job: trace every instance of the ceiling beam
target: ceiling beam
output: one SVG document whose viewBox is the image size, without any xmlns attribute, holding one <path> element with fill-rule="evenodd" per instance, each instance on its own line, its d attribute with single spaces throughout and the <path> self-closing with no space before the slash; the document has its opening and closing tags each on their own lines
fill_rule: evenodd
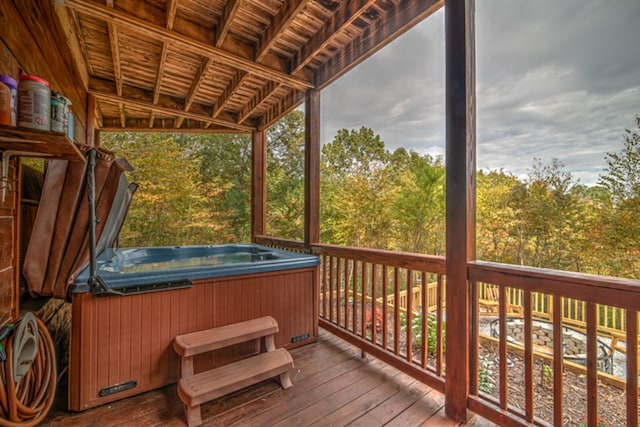
<svg viewBox="0 0 640 427">
<path fill-rule="evenodd" d="M 172 30 L 175 20 L 178 0 L 169 0 L 169 2 L 167 6 L 166 19 L 166 26 L 167 30 Z"/>
<path fill-rule="evenodd" d="M 204 80 L 213 62 L 211 58 L 203 58 L 196 74 L 193 79 L 192 84 L 187 95 L 185 99 L 185 111 L 189 110 L 194 100 L 196 95 Z"/>
<path fill-rule="evenodd" d="M 126 122 L 126 127 L 127 131 L 138 132 L 176 132 L 175 120 L 171 118 L 158 118 L 155 125 L 150 119 L 142 118 L 128 118 Z M 207 128 L 204 122 L 189 120 L 180 127 L 181 131 L 187 130 L 191 133 L 247 133 L 245 132 L 214 125 Z M 123 132 L 119 118 L 110 118 L 105 120 L 100 129 L 101 132 Z"/>
<path fill-rule="evenodd" d="M 237 122 L 242 123 L 267 99 L 277 90 L 282 86 L 271 81 L 266 83 L 251 100 L 250 102 L 245 105 L 241 111 L 238 116 Z"/>
<path fill-rule="evenodd" d="M 216 102 L 213 109 L 212 118 L 216 118 L 223 110 L 233 95 L 236 91 L 243 83 L 249 75 L 249 74 L 243 71 L 238 71 L 229 83 L 225 88 L 223 92 Z"/>
<path fill-rule="evenodd" d="M 417 24 L 444 6 L 444 0 L 399 0 L 395 6 L 379 16 L 375 23 L 375 27 L 364 32 L 345 45 L 341 51 L 316 70 L 315 81 L 317 88 L 322 89 L 375 53 Z"/>
<path fill-rule="evenodd" d="M 159 59 L 158 66 L 154 88 L 153 95 L 153 103 L 157 104 L 160 93 L 161 86 L 164 75 L 164 67 L 170 45 L 168 42 L 164 42 L 162 46 L 161 54 Z"/>
<path fill-rule="evenodd" d="M 161 95 L 158 103 L 153 105 L 152 100 L 153 95 L 148 91 L 133 86 L 123 85 L 123 92 L 122 96 L 117 95 L 113 83 L 107 80 L 94 77 L 90 79 L 88 93 L 93 95 L 98 99 L 117 104 L 121 104 L 142 110 L 155 111 L 158 115 L 181 117 L 196 120 L 242 131 L 251 131 L 257 128 L 250 124 L 241 124 L 235 123 L 232 119 L 212 118 L 210 112 L 207 107 L 196 103 L 192 104 L 192 111 L 183 111 L 183 103 L 165 95 Z"/>
<path fill-rule="evenodd" d="M 314 58 L 316 54 L 324 49 L 337 37 L 367 10 L 378 0 L 353 0 L 355 1 L 344 2 L 342 6 L 325 25 L 310 38 L 297 52 L 292 59 L 290 69 L 292 74 L 298 72 Z"/>
<path fill-rule="evenodd" d="M 214 62 L 243 70 L 267 80 L 271 80 L 303 90 L 314 86 L 310 81 L 289 75 L 283 71 L 260 64 L 227 51 L 193 39 L 179 33 L 131 16 L 127 13 L 104 6 L 92 1 L 84 0 L 65 0 L 64 5 L 95 18 L 100 19 L 129 31 L 144 35 L 158 41 L 170 42 L 177 47 L 199 55 L 211 58 Z"/>
<path fill-rule="evenodd" d="M 255 60 L 258 62 L 262 60 L 270 50 L 274 43 L 294 19 L 306 6 L 309 0 L 293 0 L 291 1 L 285 1 L 278 13 L 274 18 L 271 24 L 262 34 L 257 46 Z"/>
<path fill-rule="evenodd" d="M 118 95 L 121 96 L 122 92 L 122 77 L 120 56 L 118 38 L 118 29 L 114 24 L 109 23 L 108 28 L 112 57 L 114 77 L 116 85 L 116 90 Z"/>
<path fill-rule="evenodd" d="M 215 47 L 220 48 L 225 38 L 229 31 L 230 27 L 242 4 L 243 0 L 229 0 L 226 4 L 222 15 L 217 28 L 216 33 Z"/>
</svg>

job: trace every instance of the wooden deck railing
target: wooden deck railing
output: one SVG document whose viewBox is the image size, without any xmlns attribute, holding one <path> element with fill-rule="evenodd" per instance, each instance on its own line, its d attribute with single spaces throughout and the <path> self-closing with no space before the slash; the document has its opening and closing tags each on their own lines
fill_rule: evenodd
<svg viewBox="0 0 640 427">
<path fill-rule="evenodd" d="M 581 411 L 581 418 L 572 417 L 570 424 L 596 426 L 599 415 L 607 404 L 599 392 L 599 383 L 614 382 L 625 388 L 626 425 L 638 427 L 638 378 L 640 359 L 638 348 L 640 297 L 640 281 L 491 263 L 477 261 L 468 264 L 471 323 L 470 331 L 471 361 L 468 408 L 482 416 L 501 425 L 566 425 L 568 412 Z M 310 246 L 309 251 L 321 257 L 319 308 L 320 326 L 444 393 L 445 359 L 444 258 L 319 244 Z M 623 363 L 614 373 L 624 379 L 618 382 L 602 368 L 614 347 L 614 340 L 625 341 Z M 494 287 L 494 318 L 479 315 L 479 306 L 487 297 L 486 289 Z M 301 251 L 305 248 L 301 243 L 274 239 L 257 240 L 261 243 Z M 585 383 L 582 393 L 565 379 L 574 368 L 585 373 L 576 377 Z M 583 336 L 583 349 L 571 355 L 568 340 L 573 333 Z M 584 408 L 565 407 L 565 399 L 570 395 L 581 394 Z M 486 361 L 496 364 L 496 375 L 486 374 Z M 544 402 L 552 402 L 553 408 L 545 414 L 540 409 Z M 491 334 L 484 329 L 491 326 L 496 333 L 492 340 L 481 336 Z M 602 341 L 602 332 L 607 332 L 613 339 Z M 488 379 L 494 387 L 485 387 Z M 490 318 L 493 325 L 486 326 Z"/>
<path fill-rule="evenodd" d="M 584 425 L 595 426 L 603 396 L 598 391 L 599 380 L 608 376 L 600 370 L 611 349 L 599 339 L 598 330 L 613 323 L 626 328 L 626 363 L 621 374 L 626 381 L 626 425 L 638 426 L 638 310 L 640 306 L 640 285 L 638 281 L 483 262 L 471 262 L 469 266 L 472 300 L 477 302 L 482 288 L 487 285 L 498 287 L 497 354 L 497 380 L 493 392 L 481 392 L 482 374 L 480 332 L 480 316 L 474 314 L 478 310 L 472 310 L 472 349 L 472 375 L 468 405 L 470 409 L 496 422 L 518 425 L 533 423 L 540 425 L 565 425 L 564 393 L 579 393 L 576 389 L 565 387 L 565 375 L 558 375 L 582 358 L 586 375 L 586 388 L 584 392 Z M 573 326 L 583 326 L 586 339 L 584 354 L 568 358 L 567 337 L 574 333 Z M 510 329 L 514 322 L 507 312 L 509 304 L 520 303 L 524 310 L 516 322 L 521 326 L 520 337 L 515 339 L 516 330 Z M 540 408 L 533 402 L 543 402 L 550 392 L 553 404 L 552 419 L 543 419 L 538 414 Z M 543 313 L 547 332 L 542 341 L 538 341 L 543 334 L 535 332 L 541 323 L 535 316 L 536 312 Z M 515 403 L 512 398 L 516 386 L 524 389 L 524 400 Z M 508 374 L 517 364 L 525 374 L 516 380 Z M 543 387 L 541 383 L 546 375 L 550 387 Z M 520 294 L 521 299 L 515 302 L 510 296 Z M 584 318 L 584 324 L 575 320 Z"/>
<path fill-rule="evenodd" d="M 444 330 L 444 258 L 397 252 L 317 244 L 311 246 L 311 252 L 321 257 L 319 300 L 319 318 L 320 326 L 376 357 L 440 391 L 444 391 L 443 362 L 445 341 Z M 260 237 L 257 242 L 287 249 L 300 250 L 299 242 Z"/>
</svg>

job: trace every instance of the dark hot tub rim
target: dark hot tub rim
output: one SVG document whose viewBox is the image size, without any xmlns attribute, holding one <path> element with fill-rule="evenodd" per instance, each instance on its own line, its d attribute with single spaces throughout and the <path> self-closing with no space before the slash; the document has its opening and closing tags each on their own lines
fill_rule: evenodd
<svg viewBox="0 0 640 427">
<path fill-rule="evenodd" d="M 294 252 L 251 243 L 239 243 L 237 244 L 200 245 L 144 247 L 112 249 L 107 249 L 96 258 L 95 274 L 114 294 L 151 292 L 190 286 L 192 280 L 207 279 L 239 275 L 244 275 L 319 266 L 320 258 L 314 255 Z M 124 272 L 114 271 L 114 263 L 122 262 L 127 253 L 147 258 L 146 262 L 153 262 L 153 255 L 163 256 L 157 262 L 165 262 L 185 258 L 181 252 L 192 254 L 203 253 L 204 255 L 227 254 L 235 251 L 244 253 L 249 252 L 265 256 L 253 261 L 209 266 L 199 266 L 175 269 L 138 272 Z M 91 270 L 88 266 L 78 276 L 70 289 L 71 294 L 91 292 L 92 288 L 89 283 Z"/>
</svg>

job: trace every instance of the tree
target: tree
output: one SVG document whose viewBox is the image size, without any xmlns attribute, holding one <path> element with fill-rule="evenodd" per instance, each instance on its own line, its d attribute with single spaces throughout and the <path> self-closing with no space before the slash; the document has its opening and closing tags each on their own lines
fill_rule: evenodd
<svg viewBox="0 0 640 427">
<path fill-rule="evenodd" d="M 171 134 L 148 134 L 114 133 L 104 135 L 102 141 L 105 148 L 115 151 L 117 155 L 127 158 L 134 168 L 130 175 L 130 180 L 138 183 L 140 188 L 134 197 L 119 240 L 123 246 L 156 246 L 182 244 L 187 244 L 199 241 L 204 243 L 207 239 L 213 223 L 212 217 L 202 209 L 204 201 L 197 184 L 198 172 L 197 167 Z M 163 170 L 170 173 L 158 173 Z"/>
<path fill-rule="evenodd" d="M 624 138 L 625 142 L 621 151 L 615 153 L 607 152 L 605 156 L 607 167 L 605 174 L 600 176 L 599 183 L 610 191 L 616 203 L 620 203 L 627 199 L 640 198 L 640 116 L 636 116 L 636 121 L 637 129 L 633 131 L 626 129 Z"/>
<path fill-rule="evenodd" d="M 640 138 L 640 116 L 636 116 L 637 130 L 625 130 L 624 145 L 620 152 L 606 154 L 607 168 L 604 175 L 600 176 L 599 184 L 608 190 L 614 202 L 614 209 L 605 222 L 607 242 L 611 249 L 606 257 L 608 266 L 612 274 L 635 278 L 640 277 Z"/>
<path fill-rule="evenodd" d="M 396 245 L 399 250 L 440 255 L 444 255 L 445 249 L 444 185 L 445 169 L 441 159 L 402 149 L 397 149 L 391 156 L 390 173 L 395 176 L 396 197 L 393 202 L 393 209 L 394 221 L 397 231 Z"/>
<path fill-rule="evenodd" d="M 304 134 L 305 120 L 303 111 L 294 110 L 269 128 L 267 136 L 267 186 L 266 219 L 268 234 L 284 238 L 303 240 L 304 233 Z"/>
</svg>

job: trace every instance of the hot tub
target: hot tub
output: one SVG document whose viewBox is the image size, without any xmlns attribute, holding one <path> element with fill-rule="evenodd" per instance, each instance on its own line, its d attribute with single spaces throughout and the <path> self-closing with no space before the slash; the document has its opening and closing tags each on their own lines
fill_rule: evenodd
<svg viewBox="0 0 640 427">
<path fill-rule="evenodd" d="M 318 257 L 252 244 L 137 248 L 104 251 L 97 259 L 96 272 L 106 287 L 104 292 L 88 285 L 89 270 L 80 274 L 72 287 L 72 327 L 69 369 L 69 410 L 82 410 L 175 382 L 179 376 L 179 359 L 172 349 L 172 340 L 177 335 L 269 315 L 278 320 L 279 332 L 276 336 L 276 346 L 290 348 L 314 341 L 317 336 L 317 315 Z M 257 351 L 255 343 L 239 345 L 195 359 L 196 371 L 252 354 Z"/>
</svg>

